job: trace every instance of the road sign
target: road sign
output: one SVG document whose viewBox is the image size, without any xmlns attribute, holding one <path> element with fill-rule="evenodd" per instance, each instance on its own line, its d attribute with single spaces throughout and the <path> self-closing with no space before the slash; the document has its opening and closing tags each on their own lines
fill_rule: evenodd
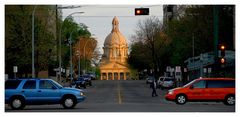
<svg viewBox="0 0 240 117">
<path fill-rule="evenodd" d="M 211 73 L 212 69 L 213 68 L 208 68 L 208 73 Z"/>
<path fill-rule="evenodd" d="M 18 72 L 18 70 L 17 66 L 14 66 L 13 68 L 13 72 L 16 73 Z"/>
<path fill-rule="evenodd" d="M 181 67 L 180 66 L 176 66 L 175 72 L 181 72 Z"/>
</svg>

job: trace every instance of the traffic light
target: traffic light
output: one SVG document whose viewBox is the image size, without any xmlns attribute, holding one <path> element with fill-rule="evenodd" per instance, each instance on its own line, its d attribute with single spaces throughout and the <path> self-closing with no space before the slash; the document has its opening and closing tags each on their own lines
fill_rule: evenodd
<svg viewBox="0 0 240 117">
<path fill-rule="evenodd" d="M 219 60 L 219 61 L 221 64 L 225 64 L 226 63 L 226 59 L 224 57 L 220 57 Z"/>
<path fill-rule="evenodd" d="M 224 66 L 225 62 L 226 64 L 225 52 L 226 48 L 225 44 L 219 44 L 219 47 L 218 47 L 220 51 L 220 55 L 219 60 L 218 60 L 221 66 Z"/>
<path fill-rule="evenodd" d="M 221 57 L 225 57 L 225 52 L 226 46 L 224 44 L 220 44 L 219 47 L 220 52 L 221 50 Z"/>
<path fill-rule="evenodd" d="M 135 15 L 149 15 L 149 8 L 135 8 Z"/>
</svg>

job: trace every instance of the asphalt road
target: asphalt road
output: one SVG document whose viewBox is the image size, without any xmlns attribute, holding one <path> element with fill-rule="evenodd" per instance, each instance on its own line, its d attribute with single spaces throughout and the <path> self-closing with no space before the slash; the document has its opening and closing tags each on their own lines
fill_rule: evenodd
<svg viewBox="0 0 240 117">
<path fill-rule="evenodd" d="M 178 105 L 173 102 L 165 101 L 164 96 L 167 92 L 167 90 L 163 90 L 157 89 L 158 97 L 151 97 L 151 93 L 152 91 L 149 87 L 144 80 L 129 80 L 127 81 L 93 81 L 93 86 L 84 89 L 87 97 L 85 101 L 77 104 L 74 109 L 64 109 L 60 104 L 52 105 L 39 105 L 27 106 L 22 110 L 11 110 L 9 106 L 5 104 L 5 112 L 235 112 L 235 106 L 227 106 L 220 102 L 188 102 L 184 105 Z"/>
</svg>

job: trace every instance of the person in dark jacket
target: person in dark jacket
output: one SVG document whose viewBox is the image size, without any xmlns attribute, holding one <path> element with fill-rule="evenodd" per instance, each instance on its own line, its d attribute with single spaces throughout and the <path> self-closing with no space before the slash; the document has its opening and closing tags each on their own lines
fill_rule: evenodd
<svg viewBox="0 0 240 117">
<path fill-rule="evenodd" d="M 153 86 L 151 86 L 152 90 L 152 97 L 158 96 L 156 92 L 156 81 L 154 79 L 151 85 Z"/>
</svg>

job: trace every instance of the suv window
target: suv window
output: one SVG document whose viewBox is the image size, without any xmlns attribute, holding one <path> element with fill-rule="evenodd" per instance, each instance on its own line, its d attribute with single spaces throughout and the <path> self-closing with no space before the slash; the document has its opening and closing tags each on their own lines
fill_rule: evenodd
<svg viewBox="0 0 240 117">
<path fill-rule="evenodd" d="M 23 89 L 36 89 L 36 81 L 34 80 L 29 80 L 27 81 L 26 81 L 23 87 Z"/>
<path fill-rule="evenodd" d="M 235 83 L 234 80 L 210 80 L 208 81 L 207 82 L 208 88 L 234 88 L 235 87 Z"/>
<path fill-rule="evenodd" d="M 5 89 L 16 89 L 20 83 L 22 81 L 20 80 L 7 80 L 5 83 Z"/>
<path fill-rule="evenodd" d="M 56 87 L 48 80 L 41 80 L 40 83 L 39 88 L 42 89 L 53 89 L 51 88 Z"/>
<path fill-rule="evenodd" d="M 201 81 L 194 83 L 193 86 L 195 88 L 205 88 L 206 86 L 206 81 L 205 80 L 201 80 Z"/>
<path fill-rule="evenodd" d="M 224 83 L 224 87 L 227 88 L 235 88 L 235 80 L 225 80 Z"/>
</svg>

